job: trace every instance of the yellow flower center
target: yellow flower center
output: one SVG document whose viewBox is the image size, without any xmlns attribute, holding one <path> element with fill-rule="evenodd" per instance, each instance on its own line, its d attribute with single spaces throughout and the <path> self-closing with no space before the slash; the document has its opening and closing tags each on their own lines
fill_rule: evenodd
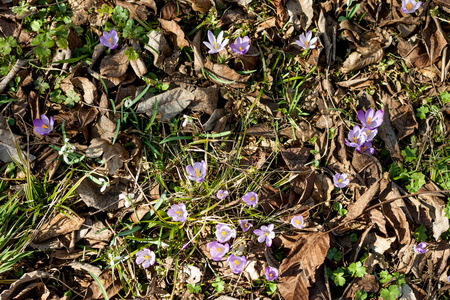
<svg viewBox="0 0 450 300">
<path fill-rule="evenodd" d="M 145 255 L 144 257 L 147 261 L 149 259 L 148 255 Z"/>
<path fill-rule="evenodd" d="M 266 236 L 268 236 L 268 233 L 265 233 Z"/>
<path fill-rule="evenodd" d="M 305 44 L 305 46 L 308 46 L 309 43 L 306 39 Z"/>
<path fill-rule="evenodd" d="M 110 44 L 114 43 L 112 42 L 112 38 L 109 39 Z"/>
<path fill-rule="evenodd" d="M 255 200 L 255 198 L 253 196 L 250 200 L 251 202 Z"/>
<path fill-rule="evenodd" d="M 226 235 L 226 231 L 222 231 L 222 235 Z"/>
<path fill-rule="evenodd" d="M 367 146 L 362 146 L 364 147 L 360 150 L 363 152 L 365 151 L 366 147 Z"/>
<path fill-rule="evenodd" d="M 216 49 L 218 49 L 218 46 L 216 42 L 213 42 L 215 46 Z"/>
<path fill-rule="evenodd" d="M 47 129 L 49 128 L 44 124 L 40 127 Z"/>
<path fill-rule="evenodd" d="M 372 119 L 370 116 L 368 119 L 368 122 L 366 123 L 370 124 Z M 410 5 L 412 4 L 407 4 Z M 409 10 L 409 9 L 408 8 L 408 10 Z"/>
<path fill-rule="evenodd" d="M 273 277 L 273 274 L 272 273 L 268 274 L 271 276 L 269 277 Z"/>
<path fill-rule="evenodd" d="M 342 182 L 343 180 L 344 179 L 339 179 L 338 182 Z"/>
<path fill-rule="evenodd" d="M 223 193 L 222 192 L 219 196 L 219 197 L 223 197 Z"/>
<path fill-rule="evenodd" d="M 218 252 L 221 252 L 222 250 L 220 248 L 216 248 Z"/>
<path fill-rule="evenodd" d="M 300 221 L 299 220 L 295 220 L 296 223 L 299 224 L 300 224 Z"/>
<path fill-rule="evenodd" d="M 369 130 L 371 129 L 367 130 L 367 134 L 369 134 L 371 130 Z"/>
<path fill-rule="evenodd" d="M 248 224 L 246 223 L 245 222 L 244 227 L 248 227 Z"/>
<path fill-rule="evenodd" d="M 242 51 L 242 47 L 239 47 L 239 50 Z"/>
<path fill-rule="evenodd" d="M 235 260 L 234 264 L 235 262 L 235 266 L 239 264 L 239 261 L 237 260 Z"/>
<path fill-rule="evenodd" d="M 354 142 L 357 143 L 357 141 L 356 137 L 353 137 Z"/>
<path fill-rule="evenodd" d="M 180 211 L 176 211 L 177 214 L 180 215 L 182 214 Z"/>
<path fill-rule="evenodd" d="M 408 3 L 406 7 L 409 12 L 412 8 L 412 4 L 410 3 Z"/>
<path fill-rule="evenodd" d="M 202 176 L 201 175 L 199 170 L 197 169 L 199 168 L 195 168 L 195 172 L 198 177 Z M 216 48 L 217 48 L 217 47 L 216 46 Z"/>
</svg>

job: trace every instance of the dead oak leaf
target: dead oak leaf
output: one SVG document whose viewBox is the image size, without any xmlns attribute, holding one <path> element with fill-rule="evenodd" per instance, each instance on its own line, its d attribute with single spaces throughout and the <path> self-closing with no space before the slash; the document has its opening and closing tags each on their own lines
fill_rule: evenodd
<svg viewBox="0 0 450 300">
<path fill-rule="evenodd" d="M 126 72 L 128 68 L 129 64 L 129 58 L 124 54 L 124 50 L 113 55 L 109 55 L 102 59 L 100 66 L 100 75 L 103 76 L 117 78 L 123 76 Z"/>
<path fill-rule="evenodd" d="M 112 144 L 108 141 L 100 138 L 92 139 L 90 146 L 86 151 L 86 156 L 90 158 L 97 158 L 103 155 L 102 159 L 105 163 L 110 175 L 112 175 L 123 166 L 124 161 L 128 159 L 128 153 L 122 145 L 118 143 Z"/>
<path fill-rule="evenodd" d="M 43 225 L 40 229 L 38 234 L 33 242 L 38 243 L 49 239 L 75 231 L 80 229 L 83 224 L 85 220 L 84 218 L 76 216 L 70 216 L 70 217 L 63 213 L 59 213 L 48 222 Z"/>
<path fill-rule="evenodd" d="M 208 13 L 212 5 L 211 1 L 209 0 L 188 0 L 189 3 L 191 3 L 192 7 L 193 10 L 201 13 L 204 14 Z"/>
<path fill-rule="evenodd" d="M 286 300 L 300 299 L 298 295 L 301 295 L 301 299 L 309 299 L 309 293 L 308 289 L 315 281 L 315 274 L 318 267 L 322 265 L 324 261 L 330 246 L 330 239 L 328 233 L 316 232 L 314 233 L 302 233 L 294 237 L 283 235 L 279 238 L 283 241 L 283 247 L 287 247 L 291 250 L 288 255 L 282 262 L 280 266 L 280 281 L 277 286 L 282 297 Z"/>
<path fill-rule="evenodd" d="M 312 23 L 314 17 L 313 4 L 313 0 L 289 0 L 286 4 L 286 9 L 288 14 L 290 18 L 289 22 L 292 22 L 296 31 L 306 31 Z"/>
<path fill-rule="evenodd" d="M 168 32 L 174 35 L 175 37 L 175 41 L 176 45 L 179 49 L 183 49 L 184 47 L 189 46 L 189 42 L 185 39 L 185 35 L 182 29 L 181 28 L 175 21 L 171 20 L 165 20 L 161 18 L 159 19 L 158 19 L 164 31 Z"/>
<path fill-rule="evenodd" d="M 219 64 L 214 64 L 208 60 L 205 65 L 208 72 L 208 77 L 213 81 L 217 83 L 223 85 L 225 81 L 229 87 L 230 86 L 236 88 L 244 88 L 246 83 L 252 75 L 240 75 L 234 70 L 225 65 Z"/>
<path fill-rule="evenodd" d="M 153 116 L 154 108 L 157 102 L 157 111 L 161 116 L 160 120 L 163 122 L 169 120 L 181 112 L 188 107 L 191 102 L 195 99 L 195 95 L 190 91 L 183 88 L 174 88 L 176 89 L 169 90 L 161 94 L 147 98 L 140 102 L 136 110 L 137 113 L 145 113 L 150 116 Z"/>
<path fill-rule="evenodd" d="M 88 79 L 84 77 L 75 77 L 71 79 L 71 82 L 74 86 L 83 90 L 83 100 L 88 104 L 93 104 L 94 102 L 97 98 L 97 89 L 95 85 Z"/>
<path fill-rule="evenodd" d="M 341 69 L 342 73 L 347 73 L 351 72 L 356 71 L 374 63 L 380 62 L 384 55 L 384 51 L 378 43 L 374 43 L 366 46 L 357 48 L 357 50 L 351 53 L 344 63 Z"/>
</svg>

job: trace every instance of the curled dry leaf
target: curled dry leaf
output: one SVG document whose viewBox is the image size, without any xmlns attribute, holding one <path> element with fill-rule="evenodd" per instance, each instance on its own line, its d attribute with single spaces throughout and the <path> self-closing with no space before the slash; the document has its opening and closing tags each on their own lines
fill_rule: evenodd
<svg viewBox="0 0 450 300">
<path fill-rule="evenodd" d="M 389 106 L 387 102 L 389 100 L 385 97 L 389 97 L 385 94 L 383 98 L 384 105 L 383 110 L 384 114 L 383 119 L 383 124 L 379 128 L 379 134 L 385 143 L 386 147 L 390 152 L 393 157 L 398 159 L 403 160 L 396 135 L 392 127 L 390 119 Z"/>
<path fill-rule="evenodd" d="M 108 297 L 111 298 L 115 296 L 119 292 L 120 292 L 123 287 L 116 267 L 114 270 L 115 274 L 113 275 L 110 268 L 103 271 L 98 278 L 102 284 L 105 291 Z M 92 280 L 92 283 L 88 286 L 85 299 L 105 299 L 103 295 L 102 290 L 95 280 Z"/>
<path fill-rule="evenodd" d="M 161 14 L 163 19 L 168 20 L 180 21 L 181 20 L 178 16 L 178 8 L 176 3 L 172 1 L 165 4 L 161 10 Z"/>
<path fill-rule="evenodd" d="M 349 55 L 349 56 L 345 61 L 341 69 L 342 73 L 347 73 L 351 72 L 356 71 L 374 63 L 380 62 L 384 55 L 384 51 L 378 43 L 371 43 L 364 47 L 360 47 L 355 51 Z"/>
<path fill-rule="evenodd" d="M 289 0 L 286 4 L 286 9 L 290 18 L 289 21 L 293 23 L 296 31 L 307 31 L 309 27 L 312 23 L 314 15 L 313 6 L 313 0 Z"/>
<path fill-rule="evenodd" d="M 76 216 L 70 216 L 70 217 L 63 213 L 59 213 L 53 218 L 48 222 L 43 225 L 40 229 L 38 234 L 34 240 L 35 243 L 39 243 L 46 240 L 75 231 L 80 229 L 83 224 L 85 220 L 84 218 Z"/>
<path fill-rule="evenodd" d="M 91 81 L 84 77 L 75 77 L 71 79 L 71 82 L 74 86 L 79 88 L 83 90 L 83 100 L 88 104 L 94 104 L 94 102 L 97 98 L 97 89 L 96 87 Z"/>
<path fill-rule="evenodd" d="M 344 219 L 341 221 L 344 223 L 349 222 L 361 216 L 365 209 L 377 194 L 378 194 L 380 186 L 380 181 L 378 181 L 374 183 L 376 184 L 372 184 L 368 190 L 360 197 L 355 201 L 357 202 L 351 203 L 348 207 L 348 212 Z"/>
<path fill-rule="evenodd" d="M 207 75 L 211 80 L 217 83 L 223 85 L 227 81 L 227 85 L 236 88 L 241 88 L 245 87 L 245 84 L 252 75 L 240 75 L 234 70 L 225 65 L 219 64 L 215 64 L 209 61 L 207 61 L 205 65 L 206 69 L 211 73 Z"/>
<path fill-rule="evenodd" d="M 147 68 L 143 59 L 141 55 L 138 55 L 140 56 L 136 59 L 130 61 L 130 64 L 133 69 L 135 72 L 137 77 L 140 78 L 148 72 Z M 134 42 L 133 41 L 132 46 L 133 48 L 136 53 L 142 53 L 141 47 L 140 47 L 138 43 Z"/>
<path fill-rule="evenodd" d="M 164 69 L 164 62 L 165 58 L 170 56 L 172 52 L 164 36 L 161 32 L 155 30 L 148 34 L 149 41 L 147 45 L 145 45 L 145 49 L 149 50 L 153 54 L 154 58 L 153 64 L 160 69 Z"/>
<path fill-rule="evenodd" d="M 170 21 L 166 20 L 159 18 L 161 19 L 158 19 L 160 23 L 162 28 L 167 32 L 171 33 L 175 38 L 175 42 L 176 46 L 180 49 L 182 49 L 187 46 L 189 46 L 189 42 L 185 39 L 185 35 L 183 31 L 179 25 L 174 21 Z"/>
<path fill-rule="evenodd" d="M 122 76 L 126 73 L 129 63 L 129 58 L 124 54 L 124 50 L 113 55 L 109 55 L 102 59 L 100 66 L 100 75 L 104 76 L 109 77 L 117 78 Z"/>
<path fill-rule="evenodd" d="M 190 4 L 191 2 L 192 8 L 193 10 L 201 13 L 204 14 L 208 13 L 209 9 L 211 8 L 212 4 L 210 0 L 187 0 Z"/>
<path fill-rule="evenodd" d="M 109 189 L 103 194 L 100 193 L 100 186 L 88 179 L 84 179 L 79 185 L 76 190 L 85 204 L 89 207 L 93 207 L 102 211 L 113 211 L 119 208 L 119 196 L 126 188 L 122 183 L 117 186 L 113 186 Z"/>
<path fill-rule="evenodd" d="M 103 155 L 102 159 L 105 163 L 110 175 L 112 175 L 123 166 L 124 161 L 128 159 L 128 153 L 122 145 L 118 143 L 112 144 L 108 141 L 100 138 L 96 138 L 91 141 L 90 147 L 86 151 L 86 156 L 92 158 L 97 158 Z"/>
<path fill-rule="evenodd" d="M 19 154 L 16 147 L 16 143 L 18 139 L 10 130 L 5 118 L 0 114 L 0 160 L 5 163 L 13 162 L 13 160 L 20 161 Z M 32 162 L 36 157 L 30 154 L 29 158 Z M 23 158 L 26 154 L 22 152 L 21 154 Z"/>
<path fill-rule="evenodd" d="M 194 91 L 194 95 L 195 99 L 188 107 L 193 111 L 198 111 L 203 112 L 210 115 L 214 112 L 217 107 L 219 96 L 219 88 L 216 86 L 209 86 L 211 87 L 203 88 L 199 87 Z"/>
<path fill-rule="evenodd" d="M 291 300 L 298 299 L 299 295 L 302 295 L 302 299 L 309 299 L 309 293 L 308 289 L 315 281 L 315 277 L 316 269 L 323 264 L 330 246 L 330 239 L 328 233 L 317 232 L 312 233 L 302 233 L 295 236 L 290 236 L 283 234 L 280 238 L 283 244 L 282 247 L 290 250 L 288 255 L 282 262 L 279 269 L 280 275 L 280 279 L 277 286 L 282 297 L 286 300 Z"/>
<path fill-rule="evenodd" d="M 34 271 L 27 273 L 23 274 L 20 278 L 12 283 L 9 287 L 9 289 L 3 291 L 0 295 L 0 299 L 5 300 L 20 299 L 24 299 L 21 297 L 17 297 L 22 291 L 28 287 L 37 287 L 37 285 L 33 285 L 32 281 L 37 281 L 42 282 L 42 280 L 46 278 L 57 279 L 52 275 L 43 271 Z M 37 295 L 38 291 L 34 291 L 34 296 L 39 296 Z M 43 299 L 47 299 L 48 295 L 46 298 L 40 298 Z"/>
<path fill-rule="evenodd" d="M 157 103 L 158 114 L 161 114 L 161 121 L 167 121 L 183 111 L 195 98 L 195 94 L 183 88 L 174 88 L 176 89 L 169 90 L 163 93 L 156 96 L 152 96 L 148 98 L 141 101 L 138 106 L 136 110 L 137 113 L 145 113 L 150 116 L 152 116 L 154 111 L 155 103 Z"/>
</svg>

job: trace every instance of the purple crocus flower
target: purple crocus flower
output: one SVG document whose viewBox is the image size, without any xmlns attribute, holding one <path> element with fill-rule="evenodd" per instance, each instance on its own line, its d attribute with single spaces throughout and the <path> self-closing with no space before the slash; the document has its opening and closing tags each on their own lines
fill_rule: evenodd
<svg viewBox="0 0 450 300">
<path fill-rule="evenodd" d="M 450 274 L 447 278 L 447 280 L 450 284 Z"/>
<path fill-rule="evenodd" d="M 271 281 L 272 281 L 278 278 L 279 277 L 279 273 L 277 269 L 269 266 L 270 267 L 266 267 L 265 272 L 265 274 L 266 280 Z"/>
<path fill-rule="evenodd" d="M 190 180 L 194 180 L 198 182 L 202 182 L 205 179 L 206 175 L 206 163 L 203 159 L 201 162 L 196 162 L 192 165 L 193 166 L 189 165 L 186 167 L 186 171 Z"/>
<path fill-rule="evenodd" d="M 209 243 L 208 246 L 210 249 L 210 253 L 214 261 L 221 261 L 225 254 L 227 254 L 229 251 L 229 244 L 227 243 L 224 245 L 216 241 Z"/>
<path fill-rule="evenodd" d="M 243 231 L 243 232 L 247 232 L 250 228 L 251 227 L 253 227 L 253 224 L 249 223 L 248 220 L 240 220 L 239 222 L 241 227 Z"/>
<path fill-rule="evenodd" d="M 304 220 L 303 216 L 299 215 L 295 216 L 291 219 L 291 225 L 299 229 L 303 229 L 304 227 Z"/>
<path fill-rule="evenodd" d="M 217 198 L 221 200 L 225 199 L 228 196 L 229 192 L 225 190 L 219 190 L 216 195 Z"/>
<path fill-rule="evenodd" d="M 208 38 L 209 42 L 204 41 L 203 43 L 207 46 L 209 50 L 208 52 L 209 54 L 213 54 L 218 53 L 223 50 L 228 43 L 230 41 L 227 39 L 223 40 L 223 36 L 224 32 L 222 31 L 221 31 L 216 39 L 214 35 L 211 31 L 208 30 Z"/>
<path fill-rule="evenodd" d="M 374 129 L 380 126 L 383 122 L 383 117 L 384 113 L 383 110 L 379 110 L 374 113 L 374 109 L 369 109 L 365 114 L 363 110 L 358 110 L 357 116 L 358 118 L 365 128 L 372 129 Z"/>
<path fill-rule="evenodd" d="M 317 47 L 316 46 L 315 44 L 318 38 L 316 37 L 312 38 L 312 31 L 308 31 L 305 37 L 304 33 L 303 33 L 299 36 L 299 40 L 296 40 L 296 43 L 305 50 L 309 49 L 313 49 Z"/>
<path fill-rule="evenodd" d="M 41 117 L 41 119 L 35 119 L 33 122 L 34 128 L 37 133 L 44 136 L 45 135 L 49 134 L 53 129 L 54 124 L 54 120 L 53 117 L 48 118 L 46 115 L 42 114 Z"/>
<path fill-rule="evenodd" d="M 230 228 L 230 226 L 226 224 L 218 224 L 215 226 L 216 230 L 216 234 L 215 232 L 218 241 L 221 243 L 225 243 L 226 242 L 232 238 L 236 238 L 236 229 L 232 228 Z"/>
<path fill-rule="evenodd" d="M 245 203 L 253 207 L 256 207 L 258 202 L 258 197 L 257 193 L 256 193 L 252 191 L 245 194 L 242 198 Z"/>
<path fill-rule="evenodd" d="M 416 0 L 402 0 L 402 4 L 401 9 L 403 13 L 409 14 L 414 13 L 417 9 L 421 7 L 422 3 L 421 1 L 416 2 Z"/>
<path fill-rule="evenodd" d="M 275 237 L 275 233 L 273 230 L 275 225 L 271 224 L 267 226 L 261 226 L 261 229 L 256 229 L 252 232 L 258 236 L 258 242 L 261 243 L 266 242 L 267 247 L 271 247 L 272 243 L 272 239 L 276 238 Z"/>
<path fill-rule="evenodd" d="M 231 269 L 234 274 L 238 274 L 241 273 L 247 263 L 247 260 L 245 256 L 242 256 L 240 257 L 233 254 L 228 257 L 227 261 L 229 264 Z"/>
<path fill-rule="evenodd" d="M 371 155 L 373 155 L 375 150 L 372 146 L 372 144 L 369 140 L 368 142 L 365 142 L 364 144 L 357 148 L 356 149 L 357 152 L 364 153 Z"/>
<path fill-rule="evenodd" d="M 429 251 L 428 247 L 427 249 L 427 244 L 426 242 L 422 242 L 417 245 L 414 245 L 414 252 L 417 254 L 423 254 Z"/>
<path fill-rule="evenodd" d="M 107 47 L 111 49 L 111 50 L 117 48 L 118 46 L 118 40 L 119 42 L 118 33 L 113 29 L 111 29 L 109 33 L 105 31 L 101 37 L 100 38 L 100 42 L 102 45 Z"/>
<path fill-rule="evenodd" d="M 348 139 L 349 140 L 345 139 L 345 144 L 348 146 L 356 148 L 361 147 L 366 141 L 366 137 L 367 137 L 363 132 L 361 128 L 357 125 L 355 125 L 353 129 L 348 133 Z"/>
<path fill-rule="evenodd" d="M 185 222 L 187 219 L 187 215 L 188 215 L 185 204 L 183 203 L 181 203 L 177 205 L 172 205 L 170 209 L 168 210 L 167 215 L 171 217 L 175 222 Z"/>
<path fill-rule="evenodd" d="M 347 186 L 350 182 L 351 181 L 347 178 L 347 174 L 343 173 L 336 173 L 333 178 L 334 183 L 335 187 L 339 188 L 343 188 Z"/>
<path fill-rule="evenodd" d="M 238 37 L 235 41 L 235 43 L 231 43 L 230 47 L 234 53 L 243 55 L 247 53 L 247 52 L 250 48 L 250 38 L 247 36 L 243 37 L 245 38 Z"/>
<path fill-rule="evenodd" d="M 377 129 L 370 129 L 365 127 L 363 128 L 362 129 L 362 133 L 366 135 L 366 142 L 371 142 L 375 136 L 376 136 L 378 132 Z"/>
<path fill-rule="evenodd" d="M 155 253 L 147 248 L 145 248 L 142 250 L 137 252 L 136 256 L 136 263 L 139 265 L 143 264 L 142 265 L 142 267 L 147 268 L 151 265 L 154 265 L 156 260 L 155 259 Z"/>
</svg>

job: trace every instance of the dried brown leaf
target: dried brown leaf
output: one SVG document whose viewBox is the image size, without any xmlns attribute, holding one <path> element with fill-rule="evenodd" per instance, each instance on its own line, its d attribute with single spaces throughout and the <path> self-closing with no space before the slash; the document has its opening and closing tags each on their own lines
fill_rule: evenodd
<svg viewBox="0 0 450 300">
<path fill-rule="evenodd" d="M 106 291 L 108 298 L 112 298 L 114 296 L 119 292 L 120 292 L 123 287 L 117 269 L 114 269 L 115 272 L 114 277 L 111 273 L 111 269 L 108 268 L 104 270 L 98 278 Z M 87 289 L 86 295 L 85 299 L 104 299 L 103 295 L 102 290 L 94 279 Z M 113 282 L 113 278 L 115 279 Z"/>
<path fill-rule="evenodd" d="M 124 161 L 128 159 L 128 153 L 122 145 L 118 143 L 112 144 L 106 140 L 98 138 L 92 140 L 90 145 L 86 152 L 86 156 L 92 158 L 96 158 L 103 155 L 102 159 L 106 164 L 110 175 L 112 175 L 123 166 Z"/>
<path fill-rule="evenodd" d="M 183 88 L 174 88 L 176 89 L 169 90 L 161 94 L 140 101 L 136 110 L 137 113 L 145 113 L 150 116 L 153 115 L 155 103 L 157 103 L 158 114 L 161 114 L 161 121 L 167 121 L 183 111 L 195 98 L 195 94 Z"/>
<path fill-rule="evenodd" d="M 209 9 L 211 8 L 212 4 L 210 0 L 187 0 L 190 4 L 191 2 L 192 8 L 193 10 L 201 13 L 204 14 L 208 13 Z"/>
<path fill-rule="evenodd" d="M 70 216 L 70 217 L 63 213 L 59 213 L 53 218 L 48 222 L 43 225 L 40 229 L 38 234 L 34 240 L 35 243 L 39 243 L 46 240 L 75 231 L 81 228 L 85 220 L 84 218 L 76 216 Z"/>
<path fill-rule="evenodd" d="M 384 51 L 378 43 L 374 44 L 369 44 L 368 46 L 357 48 L 357 51 L 352 52 L 345 61 L 341 69 L 342 73 L 347 73 L 359 70 L 367 66 L 381 61 L 384 55 Z"/>
<path fill-rule="evenodd" d="M 141 55 L 138 55 L 140 56 L 136 59 L 130 61 L 130 64 L 132 68 L 135 72 L 137 77 L 140 78 L 145 75 L 148 71 L 144 61 Z M 136 53 L 143 53 L 139 44 L 135 42 L 133 42 L 132 45 L 133 48 Z"/>
<path fill-rule="evenodd" d="M 289 22 L 293 22 L 295 30 L 300 31 L 307 31 L 309 27 L 312 23 L 314 16 L 313 4 L 313 0 L 289 0 L 286 4 L 286 9 L 289 16 L 290 17 Z"/>
<path fill-rule="evenodd" d="M 75 77 L 73 78 L 72 78 L 71 82 L 74 86 L 79 88 L 83 90 L 83 100 L 88 104 L 94 104 L 94 102 L 97 98 L 97 89 L 96 87 L 91 81 L 84 77 Z"/>
<path fill-rule="evenodd" d="M 277 286 L 282 297 L 286 300 L 297 300 L 301 294 L 301 299 L 309 299 L 309 293 L 308 289 L 315 281 L 315 277 L 316 269 L 323 264 L 330 246 L 330 239 L 328 234 L 319 232 L 313 233 L 302 233 L 294 237 L 285 238 L 286 234 L 281 236 L 284 248 L 290 248 L 289 255 L 283 260 L 280 266 L 280 281 Z"/>
<path fill-rule="evenodd" d="M 153 64 L 160 69 L 164 69 L 164 63 L 165 59 L 171 55 L 172 51 L 169 46 L 164 36 L 161 32 L 155 30 L 148 34 L 149 41 L 147 45 L 145 45 L 145 49 L 149 50 L 153 54 L 154 58 Z"/>
<path fill-rule="evenodd" d="M 236 71 L 225 65 L 219 64 L 214 64 L 208 60 L 205 65 L 209 72 L 210 72 L 216 77 L 221 80 L 227 81 L 232 83 L 226 85 L 236 88 L 241 88 L 245 87 L 245 84 L 252 75 L 239 75 Z M 216 80 L 210 76 L 210 79 L 220 85 L 224 84 Z"/>
<path fill-rule="evenodd" d="M 175 21 L 171 20 L 170 21 L 166 20 L 159 18 L 161 19 L 158 19 L 160 23 L 162 28 L 167 32 L 172 33 L 175 37 L 175 41 L 176 45 L 179 49 L 183 49 L 184 47 L 189 46 L 189 42 L 185 39 L 185 35 L 182 29 L 181 28 Z"/>
<path fill-rule="evenodd" d="M 167 2 L 169 3 L 165 4 L 161 10 L 161 14 L 163 19 L 168 20 L 180 21 L 182 19 L 178 18 L 178 12 L 179 10 L 177 4 L 174 3 L 176 2 Z"/>
<path fill-rule="evenodd" d="M 23 299 L 28 297 L 17 297 L 27 286 L 33 285 L 33 287 L 38 287 L 30 282 L 37 281 L 41 281 L 46 278 L 56 279 L 53 275 L 52 275 L 43 271 L 35 271 L 23 274 L 20 278 L 12 283 L 9 287 L 9 289 L 4 290 L 0 295 L 0 299 L 2 300 Z M 31 294 L 38 296 L 38 290 Z"/>
<path fill-rule="evenodd" d="M 100 210 L 105 211 L 111 211 L 115 210 L 119 208 L 119 196 L 125 189 L 125 185 L 121 184 L 117 186 L 114 186 L 107 190 L 104 194 L 100 193 L 101 186 L 97 185 L 92 181 L 88 179 L 84 179 L 79 185 L 76 190 L 85 204 L 89 207 L 93 207 Z"/>
<path fill-rule="evenodd" d="M 383 124 L 379 128 L 379 134 L 385 143 L 386 147 L 390 152 L 393 158 L 400 159 L 398 160 L 403 160 L 396 135 L 392 127 L 390 120 L 389 105 L 385 102 L 383 109 L 384 114 L 383 119 Z"/>
<path fill-rule="evenodd" d="M 219 96 L 219 88 L 216 86 L 209 86 L 211 87 L 204 88 L 198 87 L 194 92 L 195 100 L 190 103 L 189 108 L 193 111 L 198 111 L 203 112 L 210 115 L 214 112 L 217 107 Z"/>
<path fill-rule="evenodd" d="M 128 57 L 124 54 L 124 50 L 113 55 L 107 56 L 101 60 L 100 67 L 100 75 L 108 77 L 118 78 L 124 75 L 127 70 L 129 65 L 129 61 Z"/>
<path fill-rule="evenodd" d="M 379 191 L 380 186 L 380 182 L 378 179 L 378 181 L 371 185 L 369 189 L 360 197 L 355 202 L 348 205 L 348 212 L 345 217 L 342 221 L 344 223 L 351 221 L 361 216 L 365 209 L 378 193 Z"/>
</svg>

